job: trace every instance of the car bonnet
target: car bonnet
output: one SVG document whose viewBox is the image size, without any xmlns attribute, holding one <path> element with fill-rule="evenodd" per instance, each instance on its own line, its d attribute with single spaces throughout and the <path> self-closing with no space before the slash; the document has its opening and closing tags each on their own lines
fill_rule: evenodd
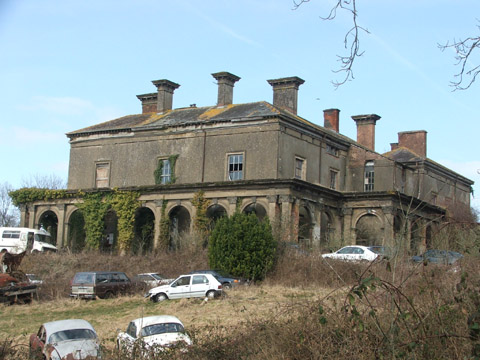
<svg viewBox="0 0 480 360">
<path fill-rule="evenodd" d="M 142 337 L 142 341 L 143 340 L 147 346 L 166 346 L 180 341 L 184 341 L 187 345 L 191 345 L 191 340 L 189 336 L 183 333 L 174 332 L 176 333 L 166 333 L 148 336 Z"/>
<path fill-rule="evenodd" d="M 98 354 L 99 346 L 96 340 L 90 339 L 82 339 L 76 340 L 64 341 L 52 344 L 52 347 L 55 349 L 51 352 L 53 356 L 54 355 L 60 355 L 60 358 L 65 358 L 68 354 L 72 354 L 74 359 L 84 359 L 88 356 L 96 357 L 100 354 Z"/>
</svg>

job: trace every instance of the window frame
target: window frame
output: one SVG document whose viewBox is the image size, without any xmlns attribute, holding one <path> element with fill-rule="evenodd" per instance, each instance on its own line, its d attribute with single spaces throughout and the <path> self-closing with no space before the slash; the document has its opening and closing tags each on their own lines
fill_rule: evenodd
<svg viewBox="0 0 480 360">
<path fill-rule="evenodd" d="M 366 192 L 370 192 L 374 191 L 374 187 L 375 181 L 374 182 L 375 176 L 375 164 L 373 160 L 370 160 L 365 162 L 364 171 L 364 191 Z"/>
<path fill-rule="evenodd" d="M 327 143 L 326 142 L 325 150 L 327 154 L 337 157 L 339 156 L 339 148 L 338 148 L 331 144 Z"/>
<path fill-rule="evenodd" d="M 295 156 L 294 161 L 294 177 L 295 179 L 306 180 L 306 159 L 300 156 Z M 301 168 L 298 168 L 296 164 L 301 163 Z M 297 175 L 297 170 L 300 169 L 300 176 Z"/>
<path fill-rule="evenodd" d="M 329 173 L 329 188 L 333 190 L 338 190 L 339 186 L 339 170 L 332 168 L 330 168 Z M 334 177 L 332 180 L 332 175 L 334 175 Z M 333 183 L 333 187 L 332 184 L 332 182 Z M 333 179 L 333 182 L 332 181 Z"/>
<path fill-rule="evenodd" d="M 110 186 L 111 170 L 111 162 L 109 161 L 96 161 L 95 164 L 95 188 L 109 188 Z M 102 167 L 106 168 L 106 177 L 104 178 L 99 178 L 99 171 Z M 99 182 L 106 182 L 106 186 L 99 186 Z"/>
<path fill-rule="evenodd" d="M 244 180 L 245 178 L 245 152 L 232 152 L 226 154 L 226 180 L 229 181 L 235 181 Z M 230 160 L 231 158 L 235 160 L 234 157 L 241 157 L 241 162 L 231 162 Z M 233 167 L 240 165 L 241 169 L 236 169 L 238 170 L 233 169 L 232 172 L 230 169 L 231 163 Z M 240 178 L 237 178 L 236 176 L 232 178 L 230 174 L 240 174 Z"/>
</svg>

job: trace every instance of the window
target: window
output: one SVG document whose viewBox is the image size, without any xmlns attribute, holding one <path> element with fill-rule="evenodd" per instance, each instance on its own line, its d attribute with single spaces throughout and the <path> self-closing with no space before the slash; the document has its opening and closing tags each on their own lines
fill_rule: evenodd
<svg viewBox="0 0 480 360">
<path fill-rule="evenodd" d="M 102 188 L 109 187 L 109 176 L 110 164 L 108 163 L 97 163 L 96 166 L 96 187 L 98 188 Z"/>
<path fill-rule="evenodd" d="M 367 161 L 365 165 L 365 170 L 364 187 L 364 191 L 374 191 L 374 162 L 372 161 Z"/>
<path fill-rule="evenodd" d="M 296 157 L 295 160 L 295 169 L 294 176 L 296 179 L 300 179 L 305 180 L 305 160 L 299 157 Z"/>
<path fill-rule="evenodd" d="M 242 154 L 231 154 L 229 155 L 228 156 L 228 180 L 232 181 L 239 180 L 243 180 L 243 164 L 244 160 L 243 159 L 244 155 Z"/>
<path fill-rule="evenodd" d="M 339 152 L 338 148 L 335 147 L 329 144 L 326 144 L 326 152 L 329 154 L 336 156 L 338 156 L 338 150 Z"/>
<path fill-rule="evenodd" d="M 330 169 L 330 188 L 335 190 L 336 188 L 337 190 L 338 172 L 338 171 Z"/>
<path fill-rule="evenodd" d="M 208 284 L 208 279 L 203 275 L 197 275 L 193 276 L 192 284 L 194 285 L 197 284 Z"/>
</svg>

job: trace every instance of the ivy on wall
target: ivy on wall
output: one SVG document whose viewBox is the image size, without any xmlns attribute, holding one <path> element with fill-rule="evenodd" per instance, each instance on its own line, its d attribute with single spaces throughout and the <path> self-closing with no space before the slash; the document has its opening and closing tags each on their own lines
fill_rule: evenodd
<svg viewBox="0 0 480 360">
<path fill-rule="evenodd" d="M 176 182 L 175 171 L 175 169 L 176 161 L 179 155 L 177 153 L 176 155 L 172 155 L 168 157 L 168 161 L 170 165 L 171 174 L 170 175 L 170 180 L 167 184 L 172 184 Z M 162 175 L 164 163 L 163 159 L 159 159 L 157 164 L 157 168 L 154 172 L 154 177 L 156 186 L 157 185 L 161 185 L 162 183 Z"/>
<path fill-rule="evenodd" d="M 161 212 L 161 216 L 159 234 L 159 250 L 167 250 L 170 242 L 170 219 L 167 213 L 166 214 L 166 209 L 168 202 L 164 198 L 162 202 Z"/>
<path fill-rule="evenodd" d="M 20 188 L 22 189 L 14 190 L 9 192 L 9 196 L 11 197 L 13 205 L 18 207 L 22 204 L 38 201 L 47 201 L 51 200 L 60 199 L 71 198 L 77 196 L 77 194 L 73 192 L 67 192 L 67 190 L 60 189 L 58 190 L 34 188 Z"/>
<path fill-rule="evenodd" d="M 83 202 L 75 205 L 81 210 L 84 217 L 85 225 L 85 233 L 86 237 L 85 244 L 88 249 L 99 249 L 103 235 L 104 225 L 104 218 L 111 205 L 107 202 L 103 201 L 103 193 L 88 193 L 83 196 Z"/>
<path fill-rule="evenodd" d="M 117 230 L 118 228 L 118 244 L 120 252 L 125 252 L 130 250 L 134 236 L 135 213 L 140 204 L 137 199 L 141 195 L 137 192 L 131 191 L 119 191 L 115 189 L 113 193 L 109 194 L 109 202 L 112 208 L 116 212 L 118 219 Z"/>
<path fill-rule="evenodd" d="M 194 221 L 194 227 L 196 231 L 202 238 L 205 242 L 208 235 L 210 227 L 210 220 L 207 215 L 207 209 L 210 204 L 210 200 L 205 198 L 204 190 L 199 190 L 194 196 L 192 200 L 192 204 L 196 209 L 196 215 Z"/>
</svg>

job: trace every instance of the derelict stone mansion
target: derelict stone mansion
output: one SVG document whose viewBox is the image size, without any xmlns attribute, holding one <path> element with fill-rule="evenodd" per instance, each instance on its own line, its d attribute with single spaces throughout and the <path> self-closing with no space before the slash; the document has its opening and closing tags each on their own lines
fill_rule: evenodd
<svg viewBox="0 0 480 360">
<path fill-rule="evenodd" d="M 453 209 L 469 208 L 472 181 L 427 158 L 427 131 L 401 131 L 388 153 L 382 154 L 375 152 L 375 127 L 381 116 L 374 114 L 351 116 L 357 127 L 357 139 L 353 140 L 339 133 L 340 109 L 324 109 L 324 125 L 319 126 L 297 115 L 297 92 L 304 81 L 297 77 L 268 80 L 273 89 L 273 103 L 261 101 L 243 104 L 233 103 L 233 86 L 240 78 L 226 71 L 212 74 L 218 84 L 217 105 L 205 107 L 192 106 L 173 109 L 173 93 L 180 85 L 168 80 L 152 81 L 158 91 L 137 96 L 142 105 L 142 113 L 123 117 L 67 133 L 71 145 L 68 184 L 68 191 L 101 191 L 114 188 L 139 191 L 140 195 L 135 227 L 151 221 L 153 230 L 149 244 L 149 249 L 157 247 L 161 217 L 169 215 L 171 236 L 191 231 L 196 209 L 192 204 L 193 195 L 202 189 L 210 204 L 207 214 L 212 219 L 233 214 L 236 209 L 257 214 L 259 218 L 268 216 L 272 223 L 280 224 L 286 240 L 310 247 L 324 248 L 346 244 L 393 244 L 400 233 L 407 249 L 416 252 L 428 246 L 437 227 Z M 81 199 L 73 198 L 25 203 L 21 208 L 21 225 L 31 227 L 46 225 L 53 233 L 59 247 L 74 247 L 81 236 L 75 226 L 80 215 L 76 205 Z M 115 214 L 109 213 L 105 220 L 105 245 L 115 248 L 116 240 Z"/>
</svg>

